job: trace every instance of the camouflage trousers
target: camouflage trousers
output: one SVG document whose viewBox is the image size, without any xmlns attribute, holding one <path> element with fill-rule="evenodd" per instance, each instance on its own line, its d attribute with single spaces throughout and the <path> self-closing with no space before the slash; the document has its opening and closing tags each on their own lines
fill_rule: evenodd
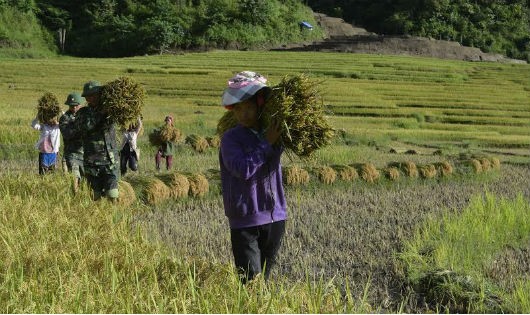
<svg viewBox="0 0 530 315">
<path fill-rule="evenodd" d="M 85 175 L 88 183 L 93 191 L 93 199 L 96 200 L 100 199 L 103 196 L 114 199 L 118 198 L 119 194 L 118 187 L 119 175 L 119 171 L 116 165 L 85 165 Z"/>
<path fill-rule="evenodd" d="M 72 173 L 75 177 L 80 179 L 81 178 L 85 176 L 85 172 L 84 167 L 83 160 L 72 157 L 66 157 L 65 156 L 64 161 L 66 164 L 67 170 Z"/>
</svg>

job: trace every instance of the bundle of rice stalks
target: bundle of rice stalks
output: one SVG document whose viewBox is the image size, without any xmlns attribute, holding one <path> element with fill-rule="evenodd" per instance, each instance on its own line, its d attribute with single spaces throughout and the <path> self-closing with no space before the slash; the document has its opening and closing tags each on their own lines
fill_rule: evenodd
<svg viewBox="0 0 530 315">
<path fill-rule="evenodd" d="M 155 205 L 159 203 L 168 199 L 171 193 L 169 187 L 164 184 L 160 179 L 150 177 L 142 176 L 132 176 L 128 178 L 131 184 L 138 193 L 141 200 L 145 203 L 151 205 Z"/>
<path fill-rule="evenodd" d="M 403 162 L 394 162 L 389 164 L 390 167 L 396 167 L 400 170 L 402 171 L 405 176 L 413 178 L 418 177 L 418 172 L 417 167 L 415 163 L 411 161 L 407 161 Z"/>
<path fill-rule="evenodd" d="M 316 168 L 315 171 L 319 180 L 324 183 L 327 184 L 331 184 L 335 182 L 337 175 L 336 171 L 332 168 L 328 166 L 322 166 Z"/>
<path fill-rule="evenodd" d="M 300 157 L 309 157 L 316 150 L 330 143 L 334 135 L 333 130 L 324 116 L 324 111 L 322 101 L 316 88 L 317 83 L 311 80 L 307 76 L 302 74 L 290 78 L 284 77 L 278 85 L 272 87 L 271 95 L 263 109 L 260 122 L 262 127 L 267 128 L 274 121 L 279 121 L 282 129 L 282 131 L 279 143 L 285 147 L 288 153 L 292 153 Z M 218 124 L 217 129 L 218 134 L 222 136 L 227 130 L 235 126 L 237 122 L 234 117 L 228 117 L 234 114 L 229 110 L 221 119 Z"/>
<path fill-rule="evenodd" d="M 209 190 L 209 183 L 207 179 L 203 174 L 197 173 L 195 174 L 191 174 L 187 176 L 190 185 L 189 188 L 189 195 L 195 197 L 201 197 L 205 195 Z"/>
<path fill-rule="evenodd" d="M 308 172 L 304 169 L 300 167 L 296 166 L 288 166 L 290 167 L 285 167 L 282 169 L 283 181 L 288 185 L 301 185 L 299 184 L 306 185 L 309 181 L 310 177 Z"/>
<path fill-rule="evenodd" d="M 359 177 L 358 173 L 356 169 L 350 166 L 346 165 L 332 165 L 332 167 L 337 173 L 340 178 L 341 179 L 345 181 L 352 181 L 358 178 Z"/>
<path fill-rule="evenodd" d="M 175 199 L 182 198 L 188 196 L 190 188 L 190 183 L 186 175 L 184 175 L 176 172 L 168 174 L 157 174 L 156 177 L 166 184 L 170 191 L 170 197 Z"/>
<path fill-rule="evenodd" d="M 232 111 L 228 110 L 227 110 L 218 122 L 216 130 L 216 134 L 220 136 L 221 137 L 225 132 L 234 127 L 238 124 L 238 122 L 235 116 Z"/>
<path fill-rule="evenodd" d="M 436 164 L 435 165 L 438 171 L 442 177 L 446 177 L 450 176 L 453 172 L 453 168 L 451 164 L 447 161 L 443 161 Z"/>
<path fill-rule="evenodd" d="M 475 159 L 472 159 L 467 162 L 472 168 L 472 171 L 475 173 L 480 173 L 483 171 L 482 164 L 479 160 Z"/>
<path fill-rule="evenodd" d="M 125 76 L 119 78 L 104 85 L 101 90 L 100 101 L 95 108 L 98 111 L 103 113 L 114 123 L 125 129 L 130 123 L 134 123 L 141 114 L 144 104 L 145 94 L 145 89 L 139 84 L 134 81 L 130 78 Z"/>
<path fill-rule="evenodd" d="M 186 137 L 185 143 L 191 145 L 194 150 L 200 153 L 202 153 L 206 151 L 206 150 L 209 146 L 208 142 L 204 137 L 197 135 L 193 135 L 193 134 Z"/>
<path fill-rule="evenodd" d="M 353 165 L 358 171 L 360 177 L 365 181 L 369 183 L 373 183 L 379 179 L 380 175 L 379 171 L 376 168 L 372 163 L 365 163 L 363 164 L 355 164 Z"/>
<path fill-rule="evenodd" d="M 118 199 L 118 204 L 125 206 L 130 206 L 136 199 L 136 194 L 131 184 L 121 179 L 118 183 L 119 196 Z"/>
<path fill-rule="evenodd" d="M 487 171 L 491 169 L 492 168 L 491 163 L 491 161 L 487 158 L 485 157 L 477 159 L 480 161 L 482 168 L 483 171 Z"/>
<path fill-rule="evenodd" d="M 437 173 L 436 168 L 433 164 L 428 164 L 420 167 L 419 170 L 421 177 L 424 178 L 428 179 L 436 177 Z"/>
<path fill-rule="evenodd" d="M 500 169 L 501 163 L 499 159 L 495 157 L 491 157 L 490 159 L 492 168 L 495 169 Z"/>
<path fill-rule="evenodd" d="M 155 129 L 148 135 L 149 141 L 153 146 L 160 146 L 167 142 L 181 142 L 183 139 L 183 135 L 181 131 L 173 126 L 169 125 L 165 125 Z"/>
<path fill-rule="evenodd" d="M 210 137 L 206 137 L 206 139 L 210 147 L 215 148 L 219 148 L 220 144 L 220 137 L 217 135 Z"/>
<path fill-rule="evenodd" d="M 396 167 L 388 167 L 383 169 L 383 174 L 384 172 L 385 177 L 392 181 L 395 181 L 399 179 L 400 175 L 399 169 Z"/>
<path fill-rule="evenodd" d="M 50 92 L 46 92 L 38 101 L 37 110 L 38 111 L 37 116 L 39 122 L 43 124 L 58 124 L 59 118 L 62 114 L 58 99 L 54 94 Z"/>
</svg>

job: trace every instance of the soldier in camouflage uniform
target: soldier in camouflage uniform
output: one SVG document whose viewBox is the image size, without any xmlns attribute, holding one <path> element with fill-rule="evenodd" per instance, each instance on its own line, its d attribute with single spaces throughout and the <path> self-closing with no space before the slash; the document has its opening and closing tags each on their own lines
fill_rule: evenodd
<svg viewBox="0 0 530 315">
<path fill-rule="evenodd" d="M 99 200 L 102 196 L 106 196 L 113 202 L 117 200 L 119 194 L 118 191 L 119 169 L 118 160 L 118 147 L 116 141 L 115 125 L 102 114 L 94 110 L 95 105 L 100 101 L 100 96 L 101 84 L 96 81 L 89 81 L 84 86 L 82 96 L 86 98 L 88 106 L 81 108 L 76 115 L 75 125 L 75 129 L 79 137 L 83 139 L 84 158 L 83 159 L 86 178 L 92 189 L 94 196 L 94 200 Z"/>
<path fill-rule="evenodd" d="M 81 179 L 84 175 L 83 158 L 83 146 L 81 138 L 80 138 L 75 135 L 74 124 L 76 118 L 76 114 L 85 100 L 79 93 L 73 92 L 67 96 L 67 98 L 64 104 L 69 106 L 69 110 L 62 115 L 59 120 L 59 126 L 63 139 L 64 145 L 63 164 L 66 170 L 72 173 L 75 177 L 74 184 L 74 192 L 77 192 Z"/>
</svg>

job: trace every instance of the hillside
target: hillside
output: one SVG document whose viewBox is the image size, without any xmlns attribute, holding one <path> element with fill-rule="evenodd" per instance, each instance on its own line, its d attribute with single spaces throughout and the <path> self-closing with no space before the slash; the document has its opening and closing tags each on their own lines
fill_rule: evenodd
<svg viewBox="0 0 530 315">
<path fill-rule="evenodd" d="M 362 28 L 356 27 L 339 18 L 330 17 L 321 13 L 315 13 L 315 19 L 320 27 L 322 27 L 326 34 L 326 38 L 324 40 L 298 44 L 285 45 L 274 50 L 339 52 L 391 55 L 405 55 L 418 56 L 469 61 L 485 61 L 519 63 L 526 63 L 526 61 L 511 59 L 499 54 L 486 53 L 477 48 L 462 46 L 460 43 L 456 42 L 413 36 L 390 36 L 380 35 L 369 32 Z"/>
</svg>

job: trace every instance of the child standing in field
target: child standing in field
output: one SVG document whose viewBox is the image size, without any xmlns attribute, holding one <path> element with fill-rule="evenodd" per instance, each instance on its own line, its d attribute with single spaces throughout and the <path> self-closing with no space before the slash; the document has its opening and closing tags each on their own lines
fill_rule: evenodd
<svg viewBox="0 0 530 315">
<path fill-rule="evenodd" d="M 47 123 L 40 123 L 37 117 L 32 121 L 31 125 L 34 129 L 40 131 L 40 135 L 39 139 L 35 145 L 36 148 L 39 152 L 38 165 L 39 174 L 43 175 L 50 172 L 54 172 L 57 161 L 57 157 L 60 146 L 60 132 L 58 120 L 54 119 Z"/>
<path fill-rule="evenodd" d="M 166 162 L 166 170 L 170 170 L 172 166 L 173 157 L 175 144 L 174 143 L 170 141 L 166 141 L 159 147 L 155 157 L 156 169 L 158 171 L 160 171 L 160 166 L 162 158 L 165 158 Z M 173 117 L 169 115 L 165 117 L 165 124 L 168 125 L 173 126 Z"/>
<path fill-rule="evenodd" d="M 138 135 L 142 127 L 142 122 L 140 116 L 136 123 L 130 124 L 128 129 L 124 130 L 123 129 L 122 147 L 120 153 L 120 161 L 121 175 L 124 176 L 127 171 L 127 166 L 133 171 L 138 171 L 139 149 L 137 146 L 137 141 Z"/>
<path fill-rule="evenodd" d="M 230 229 L 232 250 L 236 266 L 244 283 L 262 272 L 267 280 L 274 264 L 285 230 L 285 221 L 287 217 L 280 160 L 283 148 L 275 144 L 281 135 L 278 122 L 274 123 L 265 131 L 259 123 L 259 114 L 271 89 L 266 84 L 266 78 L 254 72 L 244 71 L 230 79 L 222 97 L 222 106 L 233 111 L 238 122 L 237 126 L 229 130 L 222 136 L 219 157 L 221 173 L 222 190 L 225 214 L 228 218 Z"/>
</svg>

